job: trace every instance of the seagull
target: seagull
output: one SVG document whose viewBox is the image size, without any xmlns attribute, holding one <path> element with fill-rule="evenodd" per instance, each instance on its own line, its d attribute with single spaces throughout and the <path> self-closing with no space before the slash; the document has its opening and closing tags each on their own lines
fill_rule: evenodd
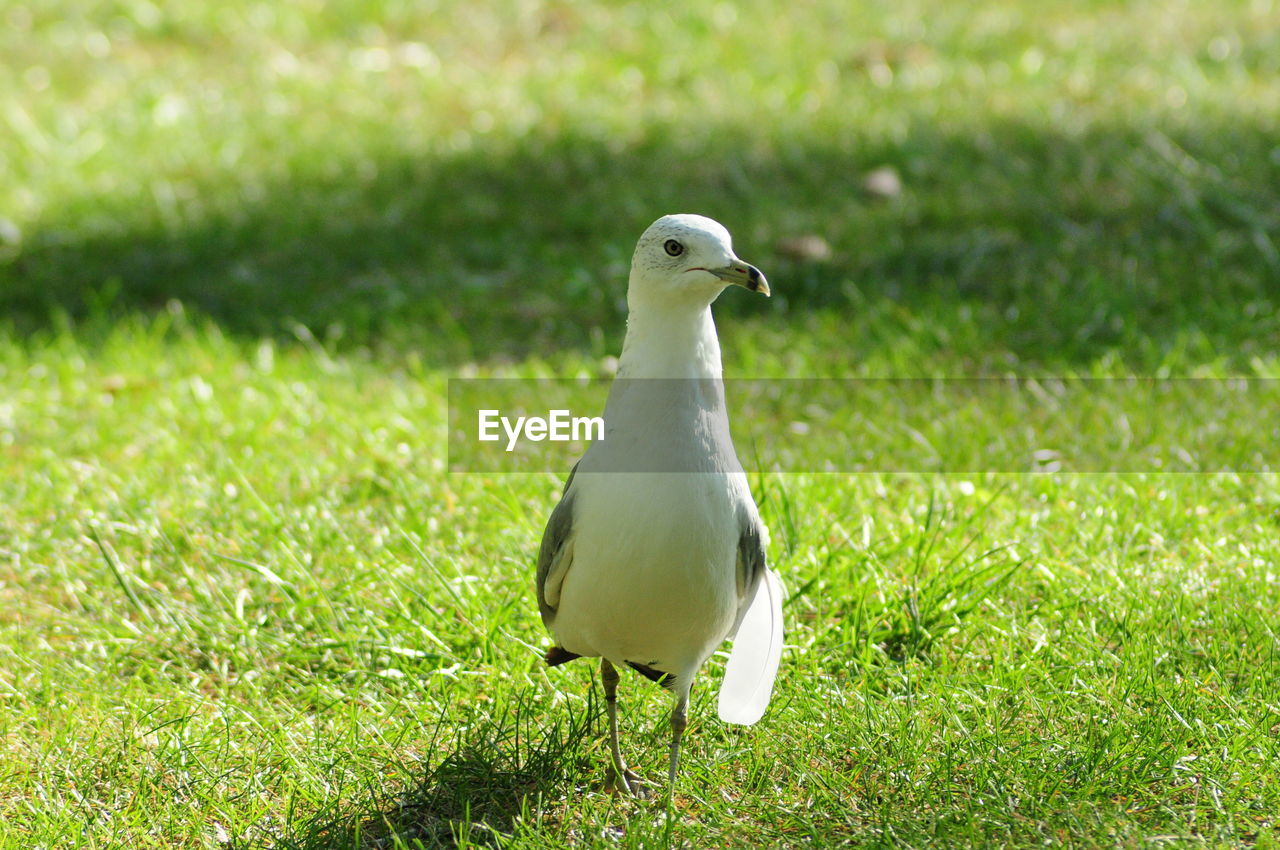
<svg viewBox="0 0 1280 850">
<path fill-rule="evenodd" d="M 572 470 L 545 528 L 537 560 L 536 587 L 541 617 L 556 644 L 544 656 L 550 667 L 581 657 L 599 658 L 610 734 L 613 789 L 629 796 L 641 796 L 642 781 L 626 767 L 619 743 L 617 708 L 618 668 L 629 667 L 673 692 L 667 798 L 669 805 L 674 790 L 691 686 L 699 669 L 727 637 L 734 641 L 719 695 L 718 713 L 724 722 L 751 725 L 761 718 L 770 700 L 783 643 L 782 584 L 766 560 L 767 535 L 730 437 L 725 405 L 720 348 L 710 307 L 729 284 L 769 296 L 766 276 L 734 255 L 729 232 L 717 221 L 698 215 L 683 214 L 660 217 L 640 236 L 629 275 L 627 332 L 605 409 L 604 438 L 592 444 Z"/>
</svg>

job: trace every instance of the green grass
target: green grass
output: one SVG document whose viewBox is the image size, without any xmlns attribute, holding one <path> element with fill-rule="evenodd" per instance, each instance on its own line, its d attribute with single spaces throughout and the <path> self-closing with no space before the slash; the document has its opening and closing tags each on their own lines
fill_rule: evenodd
<svg viewBox="0 0 1280 850">
<path fill-rule="evenodd" d="M 0 475 L 0 847 L 125 847 L 744 846 L 1275 846 L 1280 796 L 1280 500 L 1269 403 L 1280 368 L 1280 8 L 1268 0 L 1215 3 L 1094 2 L 690 4 L 674 12 L 613 3 L 202 3 L 54 0 L 0 9 Z M 1138 402 L 1116 389 L 1080 396 L 1066 421 L 1031 410 L 1082 445 L 1111 446 L 1117 428 L 1164 446 L 1191 432 L 1243 435 L 1211 446 L 1218 473 L 930 473 L 930 458 L 1023 444 L 1029 395 L 1008 406 L 965 397 L 930 427 L 887 381 L 826 404 L 826 419 L 872 435 L 877 456 L 810 473 L 847 444 L 791 440 L 751 478 L 788 591 L 788 648 L 771 711 L 751 730 L 715 720 L 716 657 L 698 680 L 671 835 L 658 808 L 600 794 L 608 752 L 589 665 L 546 670 L 531 583 L 536 544 L 564 473 L 447 472 L 448 379 L 606 376 L 623 334 L 623 281 L 634 238 L 656 216 L 672 211 L 703 211 L 731 227 L 739 253 L 770 275 L 773 300 L 726 296 L 717 307 L 728 375 L 754 378 L 1251 377 L 1263 388 L 1250 407 L 1177 393 Z M 631 675 L 622 688 L 625 752 L 645 775 L 663 775 L 666 699 Z M 785 432 L 799 412 L 762 407 L 739 433 Z M 903 178 L 898 197 L 868 194 L 862 176 L 888 164 Z M 785 241 L 812 233 L 832 245 L 829 259 L 794 257 Z M 1093 468 L 1149 469 L 1140 447 L 1100 456 Z"/>
</svg>

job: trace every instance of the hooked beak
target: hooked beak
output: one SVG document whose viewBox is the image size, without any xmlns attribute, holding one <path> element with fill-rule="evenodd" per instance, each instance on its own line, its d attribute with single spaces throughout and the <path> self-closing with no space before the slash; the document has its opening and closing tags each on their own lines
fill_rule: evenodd
<svg viewBox="0 0 1280 850">
<path fill-rule="evenodd" d="M 741 286 L 753 292 L 759 292 L 769 297 L 771 293 L 767 280 L 763 274 L 755 266 L 736 260 L 728 266 L 716 269 L 706 269 L 712 274 L 730 284 Z"/>
</svg>

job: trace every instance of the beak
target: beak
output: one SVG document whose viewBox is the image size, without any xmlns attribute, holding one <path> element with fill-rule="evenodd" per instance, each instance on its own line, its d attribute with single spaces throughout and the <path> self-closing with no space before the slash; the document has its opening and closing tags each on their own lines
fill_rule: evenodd
<svg viewBox="0 0 1280 850">
<path fill-rule="evenodd" d="M 728 266 L 716 269 L 707 269 L 710 273 L 730 284 L 741 286 L 753 292 L 759 292 L 768 297 L 771 293 L 767 279 L 755 266 L 736 260 Z"/>
</svg>

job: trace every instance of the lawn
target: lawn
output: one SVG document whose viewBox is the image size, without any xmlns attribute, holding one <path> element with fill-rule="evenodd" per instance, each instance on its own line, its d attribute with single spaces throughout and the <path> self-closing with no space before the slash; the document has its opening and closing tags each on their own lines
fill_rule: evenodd
<svg viewBox="0 0 1280 850">
<path fill-rule="evenodd" d="M 0 8 L 0 666 L 0 846 L 19 848 L 727 847 L 758 846 L 1033 847 L 1280 846 L 1280 301 L 1280 6 L 1273 2 L 942 2 L 634 4 L 508 0 L 492 3 L 17 0 Z M 773 705 L 757 727 L 725 727 L 714 715 L 723 655 L 712 658 L 696 685 L 673 821 L 656 804 L 603 793 L 608 751 L 599 686 L 588 663 L 548 669 L 532 583 L 537 543 L 573 453 L 516 473 L 498 464 L 451 465 L 450 382 L 609 377 L 624 331 L 626 269 L 635 238 L 656 216 L 679 211 L 707 213 L 730 227 L 738 253 L 769 275 L 773 299 L 728 292 L 716 306 L 730 393 L 742 402 L 734 426 L 787 589 L 788 642 Z M 646 776 L 664 775 L 667 700 L 656 687 L 627 673 L 620 689 L 626 756 Z"/>
</svg>

